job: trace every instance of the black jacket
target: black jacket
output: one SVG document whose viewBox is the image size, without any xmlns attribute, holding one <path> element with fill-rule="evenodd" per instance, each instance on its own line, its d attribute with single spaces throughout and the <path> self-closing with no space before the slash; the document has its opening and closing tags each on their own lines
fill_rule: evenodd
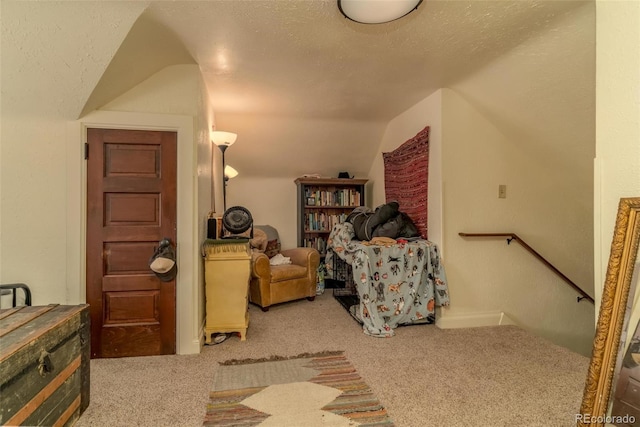
<svg viewBox="0 0 640 427">
<path fill-rule="evenodd" d="M 375 212 L 366 207 L 360 207 L 353 210 L 346 219 L 353 225 L 357 240 L 366 241 L 370 240 L 374 237 L 387 237 L 394 238 L 419 236 L 418 231 L 410 217 L 404 213 L 399 211 L 399 204 L 396 202 L 390 202 L 376 208 Z"/>
</svg>

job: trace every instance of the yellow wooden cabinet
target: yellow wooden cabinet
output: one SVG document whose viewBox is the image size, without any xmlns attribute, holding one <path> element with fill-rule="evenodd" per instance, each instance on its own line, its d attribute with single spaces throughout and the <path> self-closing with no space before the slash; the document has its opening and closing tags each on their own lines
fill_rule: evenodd
<svg viewBox="0 0 640 427">
<path fill-rule="evenodd" d="M 248 293 L 251 270 L 251 252 L 248 239 L 227 239 L 213 240 L 207 239 L 203 246 L 205 269 L 206 303 L 205 343 L 211 343 L 211 334 L 239 332 L 242 341 L 246 340 L 246 332 L 249 324 L 248 303 Z"/>
</svg>

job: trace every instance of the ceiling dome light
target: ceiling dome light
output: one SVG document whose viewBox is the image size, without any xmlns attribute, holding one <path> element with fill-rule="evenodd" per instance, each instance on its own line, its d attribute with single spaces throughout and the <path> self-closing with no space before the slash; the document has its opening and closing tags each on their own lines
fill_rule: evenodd
<svg viewBox="0 0 640 427">
<path fill-rule="evenodd" d="M 389 22 L 401 18 L 417 8 L 423 0 L 337 0 L 339 9 L 344 16 L 356 22 L 367 24 L 376 24 Z"/>
</svg>

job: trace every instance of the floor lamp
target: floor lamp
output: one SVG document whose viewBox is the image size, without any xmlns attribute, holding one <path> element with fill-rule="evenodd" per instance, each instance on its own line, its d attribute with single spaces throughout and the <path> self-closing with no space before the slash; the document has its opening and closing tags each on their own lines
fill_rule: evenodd
<svg viewBox="0 0 640 427">
<path fill-rule="evenodd" d="M 237 134 L 229 132 L 219 131 L 211 131 L 211 139 L 213 143 L 219 147 L 222 152 L 222 162 L 223 184 L 223 211 L 226 211 L 226 180 L 227 182 L 225 171 L 226 166 L 225 161 L 225 150 L 235 142 L 237 138 Z"/>
</svg>

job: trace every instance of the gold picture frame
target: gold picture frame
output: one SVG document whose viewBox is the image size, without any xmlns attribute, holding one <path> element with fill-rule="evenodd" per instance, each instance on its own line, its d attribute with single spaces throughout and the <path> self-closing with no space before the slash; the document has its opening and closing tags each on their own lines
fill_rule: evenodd
<svg viewBox="0 0 640 427">
<path fill-rule="evenodd" d="M 612 390 L 612 384 L 619 354 L 623 357 L 620 347 L 624 321 L 629 315 L 627 309 L 629 297 L 633 298 L 635 291 L 631 286 L 640 238 L 640 197 L 620 199 L 606 275 L 590 363 L 580 411 L 576 420 L 578 426 L 603 426 L 607 418 Z"/>
</svg>

